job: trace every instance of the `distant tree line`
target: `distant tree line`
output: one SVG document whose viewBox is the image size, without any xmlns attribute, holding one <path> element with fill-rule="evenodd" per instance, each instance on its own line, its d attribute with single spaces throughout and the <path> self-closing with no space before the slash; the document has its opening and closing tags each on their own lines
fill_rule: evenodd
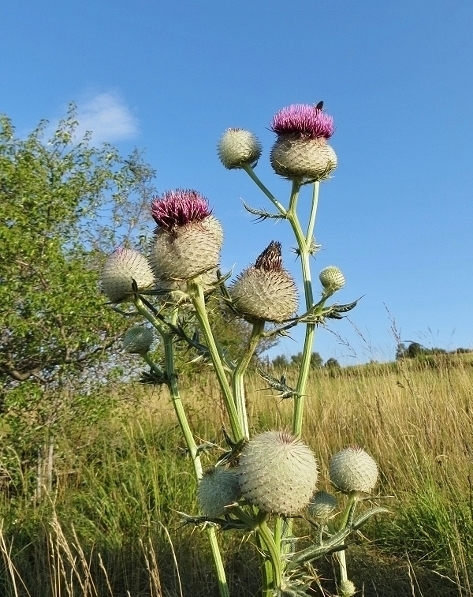
<svg viewBox="0 0 473 597">
<path fill-rule="evenodd" d="M 300 365 L 302 358 L 302 351 L 289 357 L 285 355 L 278 355 L 270 362 L 271 366 L 277 368 L 286 368 L 294 366 L 296 367 Z M 318 352 L 313 352 L 311 356 L 310 365 L 312 369 L 323 368 L 321 367 L 334 368 L 339 368 L 340 365 L 336 358 L 329 358 L 324 364 L 324 360 Z"/>
<path fill-rule="evenodd" d="M 473 353 L 473 349 L 463 348 L 458 348 L 451 351 L 436 347 L 432 348 L 427 348 L 416 342 L 404 343 L 400 342 L 397 346 L 395 357 L 396 362 L 403 359 L 424 359 L 433 358 L 440 355 L 452 355 Z M 300 352 L 292 356 L 278 355 L 271 361 L 266 357 L 265 364 L 277 368 L 289 368 L 299 366 L 302 359 L 302 353 Z M 311 369 L 323 368 L 334 369 L 340 368 L 341 366 L 337 359 L 332 357 L 324 361 L 319 352 L 313 352 L 311 356 Z"/>
<path fill-rule="evenodd" d="M 427 348 L 416 342 L 411 342 L 408 344 L 400 342 L 397 346 L 395 358 L 398 360 L 409 358 L 409 359 L 424 358 L 429 356 L 463 354 L 473 352 L 473 349 L 460 348 L 450 351 L 437 347 Z"/>
</svg>

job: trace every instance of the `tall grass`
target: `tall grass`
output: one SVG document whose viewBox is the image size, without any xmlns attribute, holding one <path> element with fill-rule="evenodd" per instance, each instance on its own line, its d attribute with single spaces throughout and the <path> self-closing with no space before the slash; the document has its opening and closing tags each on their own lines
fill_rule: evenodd
<svg viewBox="0 0 473 597">
<path fill-rule="evenodd" d="M 34 471 L 28 471 L 20 454 L 10 455 L 4 466 L 0 511 L 1 518 L 0 549 L 5 564 L 0 577 L 1 596 L 100 596 L 217 595 L 206 539 L 198 529 L 183 525 L 178 511 L 196 514 L 195 483 L 189 459 L 175 423 L 167 391 L 129 385 L 118 398 L 119 406 L 96 427 L 68 424 L 56 438 L 53 490 L 41 502 L 35 501 Z M 303 436 L 318 456 L 321 471 L 320 489 L 330 489 L 326 465 L 331 455 L 347 445 L 360 444 L 378 461 L 381 471 L 380 498 L 393 514 L 371 523 L 364 533 L 371 539 L 367 548 L 355 547 L 352 563 L 354 579 L 367 595 L 470 595 L 473 572 L 472 440 L 473 436 L 473 369 L 468 362 L 439 360 L 435 366 L 415 367 L 407 360 L 396 367 L 370 366 L 338 371 L 315 370 L 310 376 Z M 204 458 L 210 465 L 225 448 L 221 429 L 226 423 L 217 385 L 210 376 L 200 375 L 183 382 L 182 393 L 195 436 L 210 443 Z M 258 586 L 257 557 L 241 535 L 220 534 L 233 595 L 245 597 L 256 593 Z M 291 427 L 292 401 L 282 400 L 265 389 L 265 381 L 256 374 L 248 378 L 249 416 L 259 430 Z M 287 370 L 288 384 L 293 381 Z"/>
</svg>

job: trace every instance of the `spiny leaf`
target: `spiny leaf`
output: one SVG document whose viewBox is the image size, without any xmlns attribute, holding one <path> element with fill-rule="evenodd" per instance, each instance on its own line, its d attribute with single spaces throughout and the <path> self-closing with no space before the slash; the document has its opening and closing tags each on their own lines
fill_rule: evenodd
<svg viewBox="0 0 473 597">
<path fill-rule="evenodd" d="M 278 393 L 278 397 L 282 399 L 288 399 L 294 397 L 300 397 L 301 394 L 286 384 L 286 378 L 283 374 L 279 380 L 262 370 L 262 369 L 258 368 L 257 370 L 260 376 L 268 382 L 269 387 L 263 389 L 275 389 Z"/>
<path fill-rule="evenodd" d="M 270 213 L 264 210 L 252 208 L 243 201 L 242 201 L 245 209 L 253 215 L 257 216 L 257 221 L 262 221 L 266 219 L 286 219 L 282 214 L 276 214 Z"/>
</svg>

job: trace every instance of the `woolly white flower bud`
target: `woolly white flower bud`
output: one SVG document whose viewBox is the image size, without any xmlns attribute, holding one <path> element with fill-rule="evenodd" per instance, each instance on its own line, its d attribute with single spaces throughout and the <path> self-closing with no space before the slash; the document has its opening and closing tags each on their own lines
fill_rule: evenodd
<svg viewBox="0 0 473 597">
<path fill-rule="evenodd" d="M 200 507 L 205 516 L 212 518 L 222 517 L 225 507 L 235 502 L 240 498 L 241 494 L 239 487 L 238 475 L 236 474 L 235 469 L 225 469 L 221 467 L 216 467 L 205 472 L 199 483 L 197 495 Z"/>
<path fill-rule="evenodd" d="M 146 354 L 149 350 L 154 339 L 152 330 L 143 326 L 136 326 L 129 329 L 123 338 L 123 347 L 125 351 L 131 354 Z"/>
<path fill-rule="evenodd" d="M 323 491 L 318 491 L 313 496 L 310 501 L 308 508 L 308 512 L 311 517 L 321 519 L 327 519 L 337 507 L 338 505 L 337 499 L 333 495 Z"/>
<path fill-rule="evenodd" d="M 322 270 L 319 274 L 319 279 L 324 289 L 330 291 L 335 292 L 341 289 L 345 284 L 345 278 L 342 272 L 338 267 L 334 266 L 328 266 Z"/>
<path fill-rule="evenodd" d="M 251 266 L 243 271 L 232 284 L 229 289 L 230 296 L 234 302 L 235 307 L 248 321 L 260 320 L 281 322 L 291 317 L 297 309 L 297 293 L 296 286 L 292 277 L 282 266 L 281 247 L 280 243 L 271 242 L 269 246 L 263 251 L 256 261 L 255 265 Z"/>
<path fill-rule="evenodd" d="M 340 597 L 352 597 L 356 592 L 356 587 L 354 583 L 349 580 L 345 580 L 340 583 L 339 587 Z"/>
<path fill-rule="evenodd" d="M 370 493 L 377 481 L 378 475 L 378 468 L 376 463 L 372 457 L 360 447 L 356 446 L 351 446 L 339 452 L 332 457 L 329 464 L 329 472 L 332 483 L 340 490 L 346 493 L 357 492 Z"/>
<path fill-rule="evenodd" d="M 132 282 L 134 279 L 139 289 L 145 289 L 151 287 L 154 282 L 154 276 L 151 268 L 146 258 L 135 250 L 119 248 L 112 253 L 108 258 L 103 269 L 101 277 L 101 286 L 102 290 L 112 302 L 117 303 L 127 298 L 132 292 Z"/>
<path fill-rule="evenodd" d="M 229 128 L 224 133 L 218 143 L 218 154 L 221 161 L 226 168 L 231 169 L 241 168 L 245 165 L 254 165 L 260 157 L 262 150 L 261 144 L 255 135 L 249 131 L 238 128 Z"/>
<path fill-rule="evenodd" d="M 309 139 L 304 139 L 280 136 L 275 142 L 270 153 L 270 159 L 272 167 L 277 174 L 289 179 L 315 180 L 322 181 L 328 179 L 333 170 L 336 168 L 338 160 L 335 152 L 332 147 L 328 144 L 325 138 Z"/>
<path fill-rule="evenodd" d="M 250 503 L 267 512 L 273 512 L 287 516 L 295 515 L 307 505 L 316 485 L 318 474 L 317 464 L 313 452 L 300 439 L 282 431 L 269 431 L 255 436 L 244 448 L 240 456 L 239 466 L 240 486 L 243 497 Z"/>
</svg>

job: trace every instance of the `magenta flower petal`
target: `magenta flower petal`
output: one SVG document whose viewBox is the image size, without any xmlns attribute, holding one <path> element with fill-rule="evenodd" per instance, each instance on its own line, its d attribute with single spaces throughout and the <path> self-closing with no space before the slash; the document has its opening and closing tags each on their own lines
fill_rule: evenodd
<svg viewBox="0 0 473 597">
<path fill-rule="evenodd" d="M 151 215 L 159 227 L 168 230 L 173 230 L 191 222 L 198 222 L 212 214 L 208 204 L 208 200 L 195 190 L 188 190 L 178 189 L 166 192 L 160 197 L 154 198 L 151 204 Z"/>
<path fill-rule="evenodd" d="M 312 139 L 323 137 L 327 139 L 331 137 L 334 131 L 333 117 L 329 116 L 316 106 L 303 104 L 293 104 L 278 111 L 271 121 L 271 129 L 278 135 L 297 135 L 305 138 Z"/>
</svg>

